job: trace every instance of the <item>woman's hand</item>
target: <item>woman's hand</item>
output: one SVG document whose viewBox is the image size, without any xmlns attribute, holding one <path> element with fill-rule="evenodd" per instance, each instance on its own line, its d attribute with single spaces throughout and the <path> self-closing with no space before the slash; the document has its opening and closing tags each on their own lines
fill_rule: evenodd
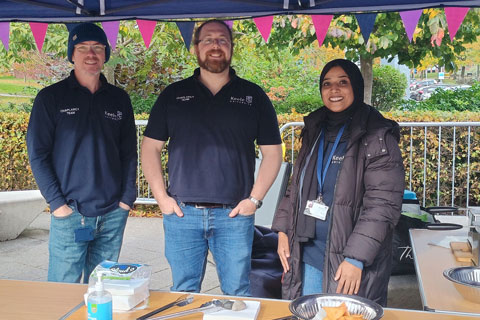
<svg viewBox="0 0 480 320">
<path fill-rule="evenodd" d="M 285 233 L 281 232 L 278 232 L 278 248 L 277 252 L 280 258 L 284 271 L 285 274 L 289 271 L 289 267 L 288 258 L 290 258 L 290 250 L 289 246 L 288 237 Z"/>
<path fill-rule="evenodd" d="M 360 286 L 362 271 L 361 269 L 346 261 L 343 261 L 339 266 L 335 275 L 335 279 L 334 280 L 338 282 L 336 293 L 340 293 L 352 295 L 353 294 L 358 294 L 358 289 L 359 291 Z"/>
</svg>

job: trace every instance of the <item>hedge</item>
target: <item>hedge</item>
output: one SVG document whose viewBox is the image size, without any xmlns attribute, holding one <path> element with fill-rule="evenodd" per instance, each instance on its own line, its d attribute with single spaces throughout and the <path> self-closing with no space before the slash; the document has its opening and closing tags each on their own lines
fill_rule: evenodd
<svg viewBox="0 0 480 320">
<path fill-rule="evenodd" d="M 31 170 L 28 159 L 26 144 L 26 135 L 29 113 L 0 113 L 0 170 L 1 174 L 0 185 L 0 190 L 16 190 L 37 189 Z"/>
<path fill-rule="evenodd" d="M 404 163 L 407 172 L 406 177 L 407 187 L 416 192 L 421 201 L 423 194 L 424 161 L 426 163 L 426 183 L 425 196 L 427 205 L 435 205 L 438 196 L 440 205 L 451 205 L 451 196 L 452 175 L 454 175 L 454 205 L 461 207 L 466 207 L 467 173 L 467 128 L 457 127 L 455 131 L 456 141 L 454 158 L 452 146 L 453 128 L 443 128 L 441 134 L 442 138 L 440 142 L 441 151 L 440 158 L 441 168 L 438 180 L 436 168 L 439 161 L 438 154 L 438 129 L 429 129 L 427 136 L 427 158 L 423 153 L 425 142 L 424 127 L 413 129 L 412 136 L 412 157 L 410 162 L 410 128 L 402 128 L 400 147 L 403 153 Z M 28 120 L 28 113 L 0 113 L 0 146 L 2 151 L 0 155 L 0 169 L 2 173 L 0 183 L 0 190 L 21 190 L 37 188 L 28 162 L 25 139 Z M 461 122 L 480 121 L 480 113 L 468 112 L 434 112 L 430 111 L 414 112 L 397 111 L 384 113 L 385 116 L 400 122 L 422 122 L 457 121 Z M 480 205 L 480 128 L 473 127 L 470 145 L 470 205 Z M 278 116 L 280 126 L 288 122 L 303 121 L 303 114 L 294 112 L 290 114 L 283 114 Z M 291 137 L 290 132 L 284 132 L 285 146 L 285 161 L 291 160 Z M 299 138 L 300 129 L 297 129 L 294 137 L 295 141 L 294 154 L 297 153 L 300 145 Z M 137 115 L 136 119 L 148 119 L 148 114 Z M 436 190 L 439 182 L 442 193 L 437 195 Z M 144 178 L 141 174 L 138 180 L 144 186 Z M 142 196 L 146 196 L 147 190 L 141 190 Z"/>
</svg>

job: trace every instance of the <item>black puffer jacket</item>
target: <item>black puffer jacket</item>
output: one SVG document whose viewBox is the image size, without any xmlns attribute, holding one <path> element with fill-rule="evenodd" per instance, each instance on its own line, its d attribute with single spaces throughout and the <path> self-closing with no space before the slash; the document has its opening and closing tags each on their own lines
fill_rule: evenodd
<svg viewBox="0 0 480 320">
<path fill-rule="evenodd" d="M 404 186 L 404 170 L 400 151 L 398 146 L 399 134 L 398 124 L 385 118 L 371 106 L 361 103 L 355 110 L 350 127 L 350 137 L 343 163 L 337 178 L 333 203 L 330 209 L 331 219 L 327 244 L 324 268 L 323 292 L 332 293 L 336 291 L 337 283 L 334 279 L 338 266 L 347 257 L 362 261 L 364 266 L 359 294 L 385 306 L 391 265 L 391 241 L 394 228 L 400 215 Z M 311 160 L 306 165 L 306 158 L 320 132 L 321 124 L 324 120 L 326 111 L 324 106 L 304 118 L 305 126 L 302 132 L 302 146 L 295 164 L 292 181 L 274 217 L 272 229 L 286 233 L 289 239 L 291 255 L 289 260 L 290 270 L 284 277 L 282 295 L 283 299 L 293 299 L 301 295 L 301 244 L 315 235 L 315 224 L 314 219 L 303 214 L 307 200 L 316 199 L 317 186 L 316 169 Z M 299 186 L 299 177 L 305 164 L 307 167 L 303 187 Z M 303 190 L 299 204 L 299 190 Z"/>
</svg>

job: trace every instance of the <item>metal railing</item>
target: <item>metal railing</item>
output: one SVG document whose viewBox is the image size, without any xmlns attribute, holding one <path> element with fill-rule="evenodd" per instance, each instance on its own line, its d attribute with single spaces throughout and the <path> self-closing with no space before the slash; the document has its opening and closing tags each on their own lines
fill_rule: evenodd
<svg viewBox="0 0 480 320">
<path fill-rule="evenodd" d="M 402 139 L 401 137 L 400 145 L 403 155 L 406 174 L 406 188 L 416 192 L 423 206 L 437 206 L 444 205 L 462 207 L 469 207 L 472 203 L 471 187 L 472 181 L 478 186 L 480 182 L 478 178 L 480 170 L 480 122 L 400 122 Z M 285 161 L 293 163 L 300 146 L 299 134 L 304 125 L 304 122 L 290 122 L 281 127 L 282 140 L 286 147 Z M 155 201 L 141 169 L 139 155 L 137 173 L 137 204 L 153 204 Z M 140 148 L 144 129 L 148 120 L 136 120 L 138 147 L 138 153 L 140 156 Z M 474 205 L 478 205 L 479 200 L 475 198 Z M 472 150 L 478 150 L 473 157 Z"/>
<path fill-rule="evenodd" d="M 423 206 L 430 205 L 438 206 L 442 205 L 462 207 L 469 207 L 472 203 L 471 190 L 472 176 L 479 176 L 478 168 L 480 157 L 477 153 L 472 158 L 472 150 L 476 150 L 479 145 L 479 132 L 480 122 L 399 122 L 402 137 L 400 142 L 406 173 L 406 186 L 411 190 L 416 192 Z M 292 122 L 284 125 L 280 128 L 283 141 L 287 140 L 291 144 L 287 147 L 288 161 L 294 162 L 295 156 L 298 151 L 299 133 L 304 126 L 304 122 Z M 432 181 L 435 181 L 435 190 L 432 191 Z M 446 189 L 448 179 L 450 180 L 448 190 Z M 479 205 L 476 198 L 473 205 Z M 421 168 L 417 168 L 419 163 L 423 164 Z M 476 169 L 472 170 L 473 163 Z M 430 167 L 435 163 L 435 168 Z M 433 194 L 436 199 L 431 199 Z M 459 175 L 463 180 L 459 181 Z M 476 134 L 477 139 L 473 139 Z"/>
<path fill-rule="evenodd" d="M 146 126 L 149 120 L 135 120 L 136 129 L 137 135 L 137 152 L 138 156 L 137 165 L 137 197 L 135 203 L 138 204 L 155 204 L 156 202 L 154 198 L 150 188 L 143 174 L 141 167 L 140 152 L 141 144 L 143 137 L 143 133 Z"/>
</svg>

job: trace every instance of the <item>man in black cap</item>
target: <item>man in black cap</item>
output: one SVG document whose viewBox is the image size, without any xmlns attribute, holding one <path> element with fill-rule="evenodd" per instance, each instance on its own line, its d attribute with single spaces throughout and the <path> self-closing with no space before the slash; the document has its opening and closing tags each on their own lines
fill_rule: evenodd
<svg viewBox="0 0 480 320">
<path fill-rule="evenodd" d="M 68 41 L 68 58 L 75 66 L 69 77 L 40 91 L 34 102 L 27 133 L 27 145 L 31 167 L 40 191 L 50 205 L 51 217 L 49 247 L 49 261 L 48 280 L 60 282 L 79 282 L 83 274 L 83 283 L 88 282 L 89 273 L 103 260 L 118 260 L 127 217 L 136 197 L 135 186 L 137 158 L 136 147 L 136 133 L 132 106 L 128 95 L 125 91 L 109 84 L 100 71 L 110 55 L 110 48 L 104 31 L 93 23 L 81 23 L 71 30 Z"/>
</svg>

